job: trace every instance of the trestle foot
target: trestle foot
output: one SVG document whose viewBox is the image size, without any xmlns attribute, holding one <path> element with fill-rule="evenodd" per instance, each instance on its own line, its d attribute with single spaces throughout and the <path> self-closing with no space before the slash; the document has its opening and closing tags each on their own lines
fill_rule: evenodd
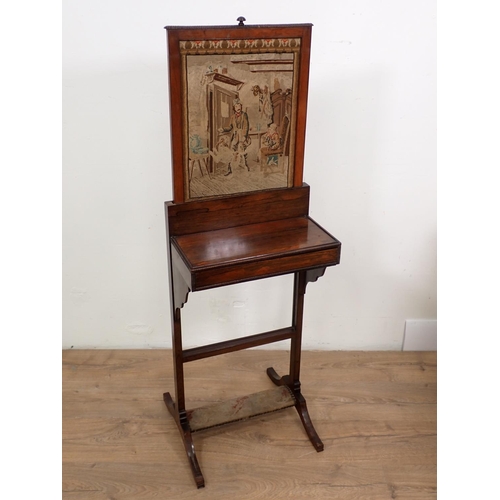
<svg viewBox="0 0 500 500">
<path fill-rule="evenodd" d="M 289 375 L 286 375 L 282 377 L 280 377 L 273 367 L 269 367 L 266 371 L 267 374 L 273 383 L 278 386 L 286 385 L 290 386 L 290 382 L 289 384 L 290 379 Z"/>
<path fill-rule="evenodd" d="M 169 392 L 163 394 L 164 401 L 169 411 L 176 422 L 183 441 L 186 452 L 197 488 L 201 488 L 205 486 L 204 479 L 196 456 L 190 428 L 184 411 L 182 416 L 177 410 L 174 402 Z"/>
<path fill-rule="evenodd" d="M 303 425 L 307 435 L 310 441 L 317 452 L 320 452 L 324 450 L 324 445 L 316 431 L 311 420 L 308 410 L 305 398 L 303 396 L 300 391 L 300 382 L 297 381 L 292 383 L 289 375 L 287 375 L 280 377 L 273 367 L 270 367 L 265 371 L 273 383 L 278 386 L 287 385 L 292 391 L 296 401 L 295 406 Z"/>
</svg>

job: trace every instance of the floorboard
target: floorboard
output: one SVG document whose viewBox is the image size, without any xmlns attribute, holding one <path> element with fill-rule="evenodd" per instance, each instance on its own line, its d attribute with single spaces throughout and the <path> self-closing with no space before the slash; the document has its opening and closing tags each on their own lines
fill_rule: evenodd
<svg viewBox="0 0 500 500">
<path fill-rule="evenodd" d="M 196 489 L 177 428 L 163 402 L 162 393 L 173 390 L 171 352 L 164 350 L 63 350 L 63 500 L 203 499 L 359 499 L 382 500 L 403 499 L 428 500 L 436 498 L 436 352 L 377 352 L 303 351 L 302 356 L 302 388 L 316 429 L 326 446 L 320 454 L 314 451 L 293 408 L 193 434 L 194 441 L 206 484 L 204 489 Z M 247 350 L 189 363 L 185 367 L 187 407 L 191 409 L 274 387 L 264 371 L 273 365 L 279 373 L 286 373 L 289 353 L 282 351 Z"/>
</svg>

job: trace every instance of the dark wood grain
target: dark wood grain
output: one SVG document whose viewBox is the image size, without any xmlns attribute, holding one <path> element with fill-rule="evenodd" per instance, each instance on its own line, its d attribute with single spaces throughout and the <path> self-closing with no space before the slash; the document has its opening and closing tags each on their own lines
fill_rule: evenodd
<svg viewBox="0 0 500 500">
<path fill-rule="evenodd" d="M 317 226 L 310 218 L 302 217 L 272 222 L 240 226 L 227 229 L 192 234 L 173 238 L 175 245 L 180 249 L 187 260 L 191 268 L 195 269 L 200 267 L 217 266 L 223 263 L 230 263 L 235 261 L 260 259 L 283 254 L 303 253 L 319 249 L 338 247 L 340 243 Z"/>
<path fill-rule="evenodd" d="M 299 65 L 299 79 L 297 83 L 298 87 L 298 96 L 297 117 L 296 127 L 295 156 L 294 186 L 300 186 L 303 180 L 304 157 L 305 151 L 306 121 L 308 94 L 309 72 L 310 49 L 311 41 L 311 28 L 304 30 L 302 37 L 302 49 Z"/>
<path fill-rule="evenodd" d="M 184 363 L 198 360 L 214 356 L 263 345 L 280 341 L 290 339 L 294 333 L 294 329 L 290 327 L 280 329 L 249 336 L 242 338 L 238 338 L 213 344 L 183 350 L 183 359 Z"/>
<path fill-rule="evenodd" d="M 297 271 L 334 265 L 340 261 L 340 242 L 323 230 L 311 218 L 304 217 L 258 224 L 245 225 L 222 230 L 190 234 L 172 238 L 172 245 L 180 255 L 186 267 L 181 272 L 182 276 L 191 276 L 190 288 L 193 291 L 255 279 L 283 274 Z"/>
<path fill-rule="evenodd" d="M 181 60 L 178 48 L 178 38 L 174 35 L 169 35 L 167 38 L 169 73 L 170 118 L 171 141 L 172 147 L 172 156 L 173 196 L 174 200 L 184 201 L 184 188 L 185 182 L 183 164 L 183 141 L 184 143 L 183 131 L 186 126 L 183 116 L 182 107 L 184 100 L 181 76 Z"/>
<path fill-rule="evenodd" d="M 310 190 L 308 184 L 304 184 L 298 188 L 280 189 L 233 196 L 210 200 L 195 201 L 178 204 L 171 202 L 165 204 L 166 217 L 168 222 L 170 236 L 177 236 L 181 235 L 221 229 L 247 224 L 251 224 L 304 216 L 308 215 Z"/>
</svg>

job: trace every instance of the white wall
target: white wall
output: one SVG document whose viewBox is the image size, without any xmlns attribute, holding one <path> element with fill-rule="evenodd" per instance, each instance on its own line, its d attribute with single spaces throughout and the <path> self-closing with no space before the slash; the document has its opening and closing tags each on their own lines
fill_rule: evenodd
<svg viewBox="0 0 500 500">
<path fill-rule="evenodd" d="M 313 35 L 304 180 L 311 186 L 311 216 L 343 242 L 341 262 L 316 283 L 309 285 L 306 296 L 304 347 L 324 349 L 401 349 L 406 319 L 435 319 L 436 313 L 436 8 L 434 0 L 350 0 L 327 3 L 322 0 L 278 2 L 176 1 L 84 0 L 63 3 L 63 347 L 170 347 L 170 328 L 163 204 L 172 194 L 166 63 L 165 25 L 235 24 L 237 16 L 244 15 L 248 24 L 313 22 Z M 289 325 L 291 305 L 291 277 L 283 277 L 192 294 L 183 310 L 185 345 L 197 345 Z"/>
</svg>

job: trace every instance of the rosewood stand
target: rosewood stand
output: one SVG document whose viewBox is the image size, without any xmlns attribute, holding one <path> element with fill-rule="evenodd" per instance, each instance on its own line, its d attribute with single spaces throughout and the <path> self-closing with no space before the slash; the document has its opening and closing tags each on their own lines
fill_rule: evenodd
<svg viewBox="0 0 500 500">
<path fill-rule="evenodd" d="M 167 26 L 173 186 L 173 201 L 165 203 L 170 273 L 172 329 L 175 394 L 164 393 L 164 402 L 177 423 L 197 486 L 204 487 L 204 480 L 196 455 L 192 436 L 194 432 L 290 407 L 296 408 L 308 437 L 317 451 L 323 451 L 323 444 L 314 428 L 301 390 L 300 373 L 304 297 L 308 283 L 316 281 L 328 266 L 339 264 L 341 244 L 309 217 L 309 186 L 303 183 L 304 150 L 312 24 L 274 25 L 244 25 L 245 18 L 239 17 L 237 26 Z M 291 326 L 245 337 L 189 349 L 182 347 L 181 310 L 191 292 L 286 274 L 294 274 L 293 308 Z M 210 406 L 187 410 L 184 383 L 184 363 L 288 339 L 291 343 L 289 373 L 280 377 L 271 366 L 266 373 L 276 386 L 271 389 Z M 193 167 L 203 160 L 206 172 Z"/>
<path fill-rule="evenodd" d="M 197 487 L 204 487 L 204 480 L 196 455 L 192 436 L 194 432 L 262 414 L 294 406 L 303 424 L 305 431 L 316 451 L 323 451 L 323 444 L 313 425 L 301 390 L 300 373 L 304 297 L 308 283 L 315 281 L 324 274 L 326 267 L 339 264 L 341 243 L 309 217 L 309 185 L 298 187 L 242 194 L 217 199 L 165 204 L 170 272 L 173 356 L 174 360 L 175 394 L 165 393 L 164 400 L 179 429 Z M 290 273 L 294 274 L 292 326 L 245 337 L 189 349 L 182 348 L 181 310 L 191 292 Z M 280 377 L 271 366 L 266 373 L 277 387 L 230 401 L 191 410 L 186 409 L 183 368 L 185 363 L 209 357 L 271 343 L 287 339 L 291 340 L 289 373 Z"/>
</svg>

